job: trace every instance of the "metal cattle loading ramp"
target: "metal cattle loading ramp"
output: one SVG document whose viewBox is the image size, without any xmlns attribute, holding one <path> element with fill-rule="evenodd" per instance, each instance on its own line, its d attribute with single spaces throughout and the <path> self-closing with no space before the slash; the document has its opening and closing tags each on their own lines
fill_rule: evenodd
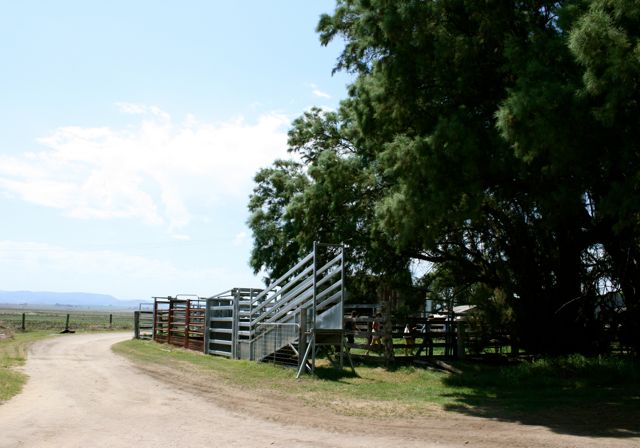
<svg viewBox="0 0 640 448">
<path fill-rule="evenodd" d="M 315 356 L 319 347 L 329 345 L 340 347 L 340 366 L 345 349 L 343 322 L 344 284 L 344 249 L 342 245 L 336 245 L 315 243 L 313 251 L 267 288 L 263 290 L 248 288 L 234 288 L 206 299 L 206 330 L 204 336 L 204 352 L 229 358 L 261 361 L 268 360 L 297 366 L 299 375 L 306 368 L 313 373 L 315 369 Z"/>
<path fill-rule="evenodd" d="M 314 243 L 314 250 L 266 289 L 244 288 L 234 288 L 208 298 L 186 295 L 179 295 L 175 297 L 154 297 L 153 320 L 153 338 L 156 342 L 167 343 L 206 353 L 230 358 L 260 361 L 272 361 L 297 367 L 298 376 L 306 369 L 311 372 L 315 372 L 316 356 L 319 348 L 325 346 L 339 347 L 341 369 L 345 352 L 351 362 L 346 346 L 343 324 L 345 288 L 344 273 L 344 247 L 340 245 Z"/>
</svg>

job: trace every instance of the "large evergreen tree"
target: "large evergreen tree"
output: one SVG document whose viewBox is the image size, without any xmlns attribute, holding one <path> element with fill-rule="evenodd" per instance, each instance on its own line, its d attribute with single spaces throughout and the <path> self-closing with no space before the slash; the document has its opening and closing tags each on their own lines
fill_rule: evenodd
<svg viewBox="0 0 640 448">
<path fill-rule="evenodd" d="M 291 247 L 305 247 L 315 239 L 341 240 L 355 249 L 354 271 L 405 280 L 409 259 L 422 259 L 434 263 L 443 278 L 435 283 L 470 289 L 483 309 L 508 308 L 513 332 L 526 349 L 538 352 L 598 351 L 603 349 L 602 292 L 621 289 L 627 309 L 622 326 L 630 343 L 640 347 L 638 292 L 640 276 L 638 105 L 640 62 L 640 6 L 625 0 L 565 1 L 441 0 L 339 0 L 334 14 L 322 16 L 318 28 L 323 44 L 341 35 L 346 45 L 335 69 L 352 71 L 358 76 L 339 112 L 326 114 L 314 109 L 296 121 L 290 135 L 290 146 L 307 165 L 304 188 L 286 202 L 287 224 L 271 228 L 287 236 Z M 275 259 L 253 257 L 254 268 L 276 269 Z M 257 236 L 266 228 L 254 219 L 251 224 Z M 257 189 L 251 204 L 261 203 Z M 261 250 L 256 237 L 254 255 Z"/>
</svg>

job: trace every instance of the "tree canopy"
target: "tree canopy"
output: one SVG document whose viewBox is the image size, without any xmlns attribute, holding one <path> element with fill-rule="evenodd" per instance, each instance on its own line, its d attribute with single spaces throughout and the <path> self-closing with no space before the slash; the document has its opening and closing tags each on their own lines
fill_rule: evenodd
<svg viewBox="0 0 640 448">
<path fill-rule="evenodd" d="M 346 45 L 334 69 L 351 71 L 356 77 L 338 112 L 311 109 L 293 123 L 288 146 L 300 162 L 279 162 L 258 172 L 250 206 L 254 245 L 251 263 L 256 272 L 264 268 L 271 276 L 280 274 L 316 240 L 344 242 L 350 250 L 355 294 L 365 295 L 379 281 L 392 282 L 400 288 L 411 283 L 408 267 L 413 259 L 433 263 L 434 269 L 421 281 L 434 293 L 451 286 L 467 292 L 465 297 L 487 313 L 501 312 L 501 321 L 525 349 L 534 352 L 606 351 L 613 329 L 620 329 L 624 344 L 640 349 L 640 110 L 640 4 L 629 0 L 554 1 L 454 0 L 339 0 L 333 14 L 322 16 L 317 27 L 323 45 L 340 36 Z M 614 293 L 623 298 L 623 309 L 609 314 Z"/>
</svg>

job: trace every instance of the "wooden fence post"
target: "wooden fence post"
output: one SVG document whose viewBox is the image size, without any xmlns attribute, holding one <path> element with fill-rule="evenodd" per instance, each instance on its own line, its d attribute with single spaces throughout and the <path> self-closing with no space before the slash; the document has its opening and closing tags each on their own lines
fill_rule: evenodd
<svg viewBox="0 0 640 448">
<path fill-rule="evenodd" d="M 25 331 L 26 329 L 26 313 L 22 313 L 21 327 L 22 331 Z"/>
<path fill-rule="evenodd" d="M 461 359 L 465 357 L 465 322 L 461 321 L 457 321 L 457 342 L 456 357 Z"/>
<path fill-rule="evenodd" d="M 134 338 L 136 339 L 140 339 L 140 311 L 134 311 Z"/>
</svg>

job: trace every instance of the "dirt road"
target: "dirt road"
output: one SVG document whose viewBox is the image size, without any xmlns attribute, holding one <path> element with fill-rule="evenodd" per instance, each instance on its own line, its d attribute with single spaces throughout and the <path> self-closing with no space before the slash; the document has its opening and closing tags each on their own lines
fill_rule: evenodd
<svg viewBox="0 0 640 448">
<path fill-rule="evenodd" d="M 127 361 L 111 352 L 110 347 L 113 343 L 129 338 L 131 334 L 87 334 L 58 337 L 39 342 L 32 347 L 25 370 L 30 378 L 22 394 L 0 406 L 0 448 L 27 447 L 47 448 L 52 447 L 166 448 L 229 447 L 431 447 L 512 446 L 567 447 L 629 447 L 630 440 L 583 438 L 554 434 L 544 428 L 530 427 L 523 428 L 518 425 L 467 418 L 445 422 L 433 422 L 422 431 L 407 432 L 391 425 L 375 431 L 368 431 L 368 421 L 352 422 L 341 429 L 332 424 L 330 430 L 317 424 L 312 426 L 279 420 L 273 421 L 220 406 L 210 395 L 181 390 L 164 381 L 145 374 Z"/>
<path fill-rule="evenodd" d="M 117 341 L 130 338 L 130 334 L 88 334 L 53 338 L 34 345 L 29 355 L 26 371 L 30 379 L 22 394 L 0 407 L 0 447 L 66 447 L 139 447 L 184 447 L 349 447 L 400 446 L 400 440 L 373 440 L 365 435 L 347 435 L 253 419 L 233 413 L 191 393 L 181 391 L 141 373 L 127 362 L 110 351 L 110 346 Z M 412 446 L 426 446 L 416 441 Z"/>
</svg>

